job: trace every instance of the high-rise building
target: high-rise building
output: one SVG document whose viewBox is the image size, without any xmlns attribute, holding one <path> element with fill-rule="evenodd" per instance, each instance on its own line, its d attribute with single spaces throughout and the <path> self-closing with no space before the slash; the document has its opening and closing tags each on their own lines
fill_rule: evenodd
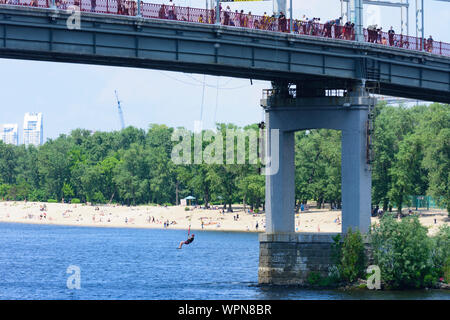
<svg viewBox="0 0 450 320">
<path fill-rule="evenodd" d="M 38 146 L 43 144 L 43 120 L 42 113 L 26 113 L 24 118 L 23 135 L 23 143 L 26 145 L 33 145 Z"/>
<path fill-rule="evenodd" d="M 0 125 L 0 138 L 4 143 L 9 144 L 18 145 L 18 125 L 16 124 L 2 124 L 4 125 Z"/>
</svg>

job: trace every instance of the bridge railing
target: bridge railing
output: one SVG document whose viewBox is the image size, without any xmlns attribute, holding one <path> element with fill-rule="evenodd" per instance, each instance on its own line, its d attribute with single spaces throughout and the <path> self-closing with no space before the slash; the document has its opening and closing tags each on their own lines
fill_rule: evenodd
<svg viewBox="0 0 450 320">
<path fill-rule="evenodd" d="M 421 51 L 423 46 L 424 51 L 435 54 L 440 55 L 450 56 L 450 44 L 442 42 L 414 37 L 400 34 L 390 34 L 386 32 L 378 32 L 365 29 L 365 39 L 367 42 L 380 44 L 383 45 L 407 49 L 410 50 Z"/>
<path fill-rule="evenodd" d="M 199 23 L 214 24 L 216 19 L 215 9 L 208 10 L 204 9 L 159 4 L 145 3 L 141 1 L 141 15 L 145 18 L 164 19 Z M 422 42 L 425 51 L 439 55 L 450 56 L 450 44 L 442 42 L 425 40 L 410 36 L 373 31 L 365 29 L 364 35 L 367 42 L 417 51 L 422 50 Z M 137 2 L 133 0 L 54 0 L 55 6 L 59 9 L 67 10 L 71 6 L 78 6 L 82 12 L 135 16 L 138 14 Z M 290 33 L 290 20 L 249 14 L 249 13 L 220 11 L 220 23 L 227 26 Z M 348 40 L 355 40 L 354 27 L 332 25 L 328 23 L 322 24 L 309 21 L 303 21 L 295 19 L 292 25 L 294 34 Z M 52 7 L 52 0 L 0 0 L 0 5 L 2 4 L 48 8 Z"/>
</svg>

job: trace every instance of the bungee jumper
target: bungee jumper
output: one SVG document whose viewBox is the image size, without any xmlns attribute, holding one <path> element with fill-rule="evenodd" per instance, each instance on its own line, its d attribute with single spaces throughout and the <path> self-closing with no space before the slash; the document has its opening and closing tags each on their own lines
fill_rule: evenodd
<svg viewBox="0 0 450 320">
<path fill-rule="evenodd" d="M 187 245 L 193 242 L 194 240 L 194 236 L 196 235 L 192 234 L 186 241 L 181 241 L 178 248 L 176 249 L 181 249 L 183 244 Z"/>
<path fill-rule="evenodd" d="M 190 231 L 191 225 L 192 213 L 189 218 L 188 236 L 188 239 L 185 241 L 181 241 L 178 248 L 176 249 L 181 249 L 183 244 L 187 245 L 193 242 L 194 240 L 195 235 L 193 233 L 190 237 Z"/>
</svg>

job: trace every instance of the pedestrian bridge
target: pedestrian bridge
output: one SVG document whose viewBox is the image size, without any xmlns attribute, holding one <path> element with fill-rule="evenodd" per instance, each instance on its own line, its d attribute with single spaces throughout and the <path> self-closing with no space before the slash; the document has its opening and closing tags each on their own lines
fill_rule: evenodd
<svg viewBox="0 0 450 320">
<path fill-rule="evenodd" d="M 417 45 L 405 44 L 397 38 L 394 46 L 352 41 L 351 37 L 336 38 L 317 35 L 321 27 L 314 27 L 306 34 L 301 30 L 307 30 L 305 26 L 296 29 L 298 33 L 278 32 L 280 27 L 278 22 L 255 28 L 252 20 L 253 28 L 197 22 L 201 14 L 193 9 L 187 10 L 184 15 L 178 14 L 178 20 L 158 19 L 161 9 L 143 6 L 142 16 L 119 15 L 116 1 L 109 0 L 102 4 L 98 0 L 96 12 L 81 12 L 80 29 L 68 29 L 67 22 L 72 12 L 56 8 L 40 8 L 50 5 L 44 0 L 38 0 L 39 7 L 0 4 L 0 58 L 7 58 L 156 69 L 293 83 L 319 83 L 322 87 L 330 89 L 348 89 L 356 81 L 363 81 L 374 93 L 423 100 L 450 103 L 450 59 L 446 45 L 441 43 L 428 52 L 413 50 Z M 20 5 L 22 0 L 13 0 Z M 333 37 L 338 32 L 333 28 Z"/>
<path fill-rule="evenodd" d="M 351 229 L 367 233 L 370 227 L 371 199 L 371 157 L 372 112 L 375 101 L 368 93 L 373 93 L 438 102 L 450 103 L 450 58 L 433 45 L 427 47 L 428 52 L 414 50 L 415 46 L 393 38 L 389 45 L 354 41 L 351 30 L 333 30 L 320 33 L 320 26 L 308 25 L 296 35 L 286 31 L 287 22 L 265 21 L 255 29 L 255 21 L 238 19 L 239 25 L 204 23 L 202 19 L 215 16 L 197 12 L 198 22 L 192 21 L 190 10 L 186 12 L 188 19 L 181 21 L 171 13 L 171 19 L 166 19 L 166 10 L 156 10 L 156 18 L 151 18 L 154 11 L 144 9 L 143 16 L 119 15 L 118 0 L 104 0 L 100 12 L 88 4 L 101 1 L 83 2 L 91 12 L 81 12 L 80 28 L 74 29 L 66 23 L 73 13 L 65 10 L 12 5 L 0 5 L 0 57 L 7 58 L 157 69 L 272 81 L 273 89 L 260 101 L 265 110 L 267 153 L 270 159 L 270 170 L 266 170 L 266 233 L 260 236 L 259 284 L 305 284 L 311 271 L 326 275 L 331 262 L 332 234 L 300 234 L 295 232 L 295 131 L 319 128 L 341 130 L 342 233 Z M 42 0 L 32 0 L 36 5 Z"/>
</svg>

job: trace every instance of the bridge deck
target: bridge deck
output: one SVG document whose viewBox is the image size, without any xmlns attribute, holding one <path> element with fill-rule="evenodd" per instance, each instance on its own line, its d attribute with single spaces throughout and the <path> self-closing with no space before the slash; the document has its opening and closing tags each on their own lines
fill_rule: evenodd
<svg viewBox="0 0 450 320">
<path fill-rule="evenodd" d="M 347 88 L 352 81 L 363 79 L 377 89 L 376 93 L 416 99 L 450 103 L 450 58 L 429 53 L 409 50 L 402 48 L 323 37 L 319 37 L 200 23 L 189 23 L 164 19 L 147 19 L 131 16 L 91 13 L 83 12 L 81 16 L 81 29 L 69 30 L 66 24 L 70 11 L 0 5 L 0 57 L 9 58 L 147 68 L 266 80 L 287 80 L 292 82 L 319 81 L 330 88 Z"/>
<path fill-rule="evenodd" d="M 195 23 L 214 24 L 216 19 L 215 9 L 208 10 L 204 9 L 141 2 L 141 7 L 137 8 L 136 1 L 112 0 L 54 0 L 56 9 L 66 10 L 71 7 L 75 7 L 82 12 L 86 12 L 127 16 L 140 16 L 144 18 L 163 19 Z M 450 43 L 438 41 L 431 41 L 415 37 L 398 34 L 391 34 L 364 29 L 365 41 L 381 45 L 419 51 L 424 51 L 439 55 L 450 56 Z M 290 32 L 290 19 L 280 19 L 263 16 L 230 12 L 222 10 L 220 14 L 220 24 L 229 26 L 276 32 Z M 354 41 L 355 37 L 353 26 L 338 26 L 330 21 L 323 24 L 293 19 L 293 34 L 349 40 Z M 0 4 L 46 8 L 52 8 L 52 0 L 0 0 Z"/>
</svg>

